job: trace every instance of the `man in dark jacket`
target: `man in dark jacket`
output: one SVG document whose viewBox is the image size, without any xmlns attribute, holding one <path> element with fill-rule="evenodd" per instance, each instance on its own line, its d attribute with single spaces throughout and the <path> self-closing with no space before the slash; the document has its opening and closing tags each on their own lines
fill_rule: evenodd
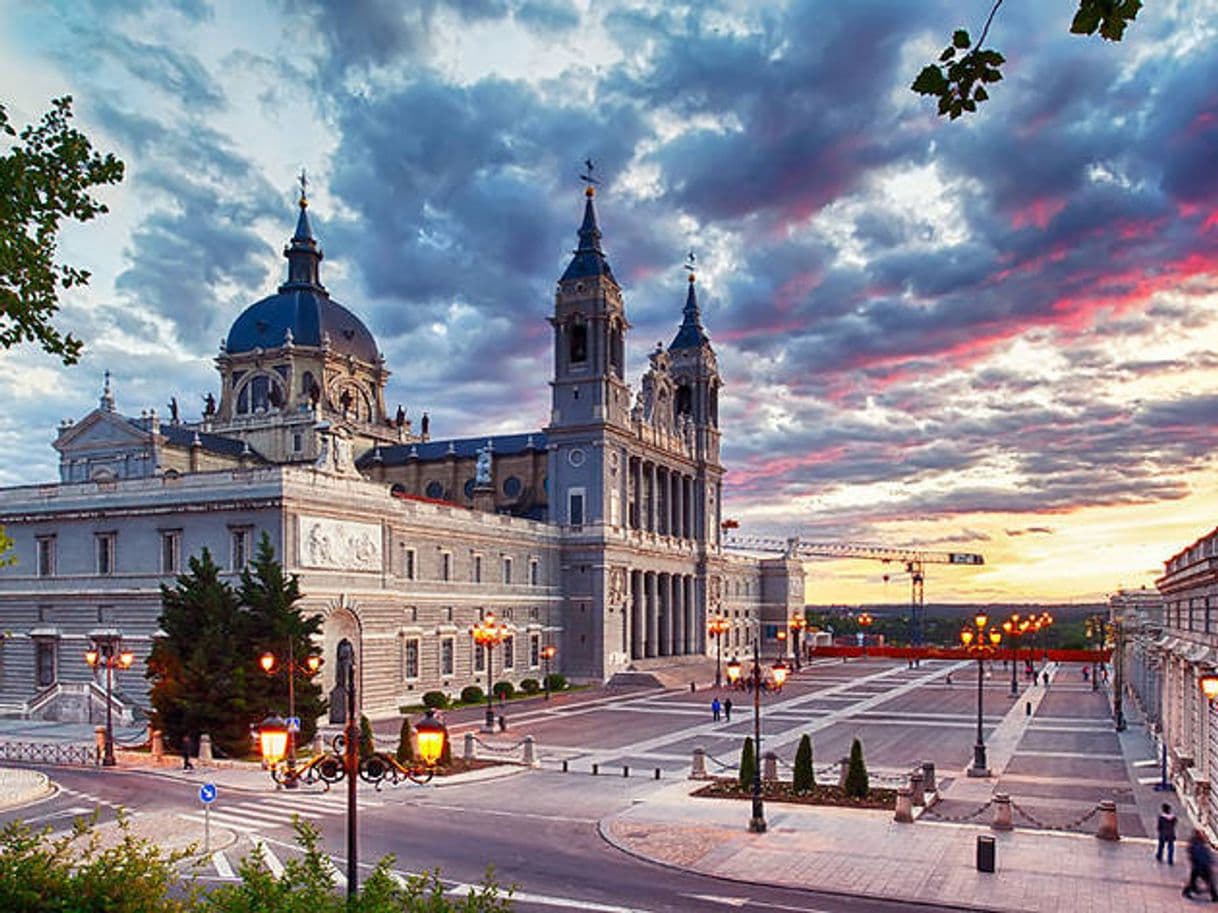
<svg viewBox="0 0 1218 913">
<path fill-rule="evenodd" d="M 1208 886 L 1212 901 L 1218 901 L 1218 892 L 1215 888 L 1212 872 L 1213 855 L 1202 829 L 1195 829 L 1188 845 L 1188 854 L 1191 867 L 1189 880 L 1182 892 L 1183 896 L 1191 898 L 1196 888 L 1198 877 Z"/>
<path fill-rule="evenodd" d="M 1157 834 L 1158 840 L 1155 860 L 1162 862 L 1165 848 L 1169 866 L 1174 864 L 1174 844 L 1176 837 L 1176 830 L 1177 818 L 1172 812 L 1170 804 L 1163 803 L 1157 821 Z"/>
</svg>

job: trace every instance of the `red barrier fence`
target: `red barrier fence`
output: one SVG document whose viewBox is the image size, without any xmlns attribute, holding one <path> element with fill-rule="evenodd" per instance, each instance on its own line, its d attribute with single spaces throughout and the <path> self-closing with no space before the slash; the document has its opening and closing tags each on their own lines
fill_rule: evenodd
<svg viewBox="0 0 1218 913">
<path fill-rule="evenodd" d="M 836 646 L 816 646 L 810 650 L 813 657 L 860 657 L 864 655 L 877 658 L 967 660 L 976 659 L 976 655 L 961 647 L 948 648 L 933 646 L 925 647 L 870 646 L 866 647 L 840 645 Z M 1021 647 L 1016 650 L 1003 647 L 987 653 L 985 658 L 1002 661 L 1017 657 L 1022 661 L 1034 656 L 1038 663 L 1047 659 L 1054 662 L 1077 663 L 1110 662 L 1112 649 L 1096 650 L 1035 649 L 1028 647 Z"/>
</svg>

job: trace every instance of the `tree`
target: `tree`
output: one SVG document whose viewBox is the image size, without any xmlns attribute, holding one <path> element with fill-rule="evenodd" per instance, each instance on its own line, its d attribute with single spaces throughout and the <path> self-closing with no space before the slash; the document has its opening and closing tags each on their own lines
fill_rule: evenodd
<svg viewBox="0 0 1218 913">
<path fill-rule="evenodd" d="M 414 761 L 413 736 L 413 729 L 409 717 L 404 715 L 402 721 L 398 745 L 395 755 L 398 762 L 406 767 Z"/>
<path fill-rule="evenodd" d="M 978 39 L 974 45 L 967 30 L 957 29 L 936 63 L 926 65 L 910 87 L 915 93 L 938 97 L 938 115 L 946 115 L 953 120 L 965 113 L 976 112 L 977 105 L 990 98 L 986 87 L 1003 79 L 1001 69 L 1006 59 L 997 51 L 983 46 L 996 13 L 1005 0 L 995 0 Z M 1135 19 L 1142 6 L 1142 0 L 1080 0 L 1070 27 L 1071 33 L 1091 35 L 1098 32 L 1101 38 L 1116 42 L 1122 40 L 1127 25 Z"/>
<path fill-rule="evenodd" d="M 252 669 L 263 652 L 275 655 L 282 671 L 270 677 L 261 672 L 252 676 L 251 701 L 262 712 L 274 709 L 286 714 L 288 710 L 288 681 L 286 669 L 289 645 L 292 657 L 301 669 L 308 654 L 316 652 L 313 639 L 322 635 L 322 615 L 302 616 L 297 604 L 301 597 L 298 579 L 295 575 L 287 577 L 276 557 L 269 536 L 264 532 L 260 538 L 252 564 L 242 570 L 239 600 L 246 610 L 248 626 L 252 636 L 248 657 Z M 320 683 L 298 672 L 294 683 L 295 715 L 301 719 L 300 743 L 308 743 L 315 735 L 317 720 L 328 710 Z"/>
<path fill-rule="evenodd" d="M 152 681 L 153 724 L 162 730 L 171 744 L 178 745 L 184 735 L 210 734 L 216 747 L 226 754 L 239 757 L 248 753 L 250 742 L 249 729 L 267 709 L 258 701 L 263 683 L 251 677 L 262 674 L 251 660 L 247 619 L 234 589 L 219 578 L 220 571 L 206 548 L 200 555 L 189 560 L 189 573 L 178 576 L 175 587 L 161 586 L 162 612 L 157 622 L 166 636 L 155 639 L 145 675 Z"/>
<path fill-rule="evenodd" d="M 359 727 L 357 748 L 359 760 L 362 761 L 372 756 L 375 752 L 375 741 L 372 726 L 367 716 L 361 714 L 359 718 Z"/>
<path fill-rule="evenodd" d="M 809 735 L 804 734 L 799 743 L 795 757 L 793 772 L 793 790 L 797 793 L 809 793 L 815 788 L 815 774 L 813 764 L 813 758 L 812 743 Z"/>
<path fill-rule="evenodd" d="M 753 737 L 746 737 L 743 745 L 739 767 L 739 782 L 742 787 L 750 787 L 754 780 L 757 767 L 757 762 L 754 749 Z"/>
<path fill-rule="evenodd" d="M 859 739 L 855 738 L 852 743 L 844 789 L 846 795 L 857 798 L 865 798 L 869 792 L 869 778 L 864 760 L 862 746 Z"/>
<path fill-rule="evenodd" d="M 72 98 L 65 96 L 54 100 L 39 124 L 26 126 L 19 134 L 10 123 L 5 107 L 0 104 L 0 135 L 19 139 L 0 159 L 0 346 L 7 349 L 20 342 L 36 342 L 47 353 L 59 356 L 65 365 L 77 362 L 83 344 L 70 334 L 64 335 L 51 323 L 59 309 L 58 290 L 86 285 L 90 272 L 55 261 L 60 224 L 65 218 L 84 223 L 109 210 L 90 195 L 89 188 L 121 182 L 125 165 L 112 154 L 102 155 L 94 151 L 88 138 L 69 124 L 72 118 Z"/>
</svg>

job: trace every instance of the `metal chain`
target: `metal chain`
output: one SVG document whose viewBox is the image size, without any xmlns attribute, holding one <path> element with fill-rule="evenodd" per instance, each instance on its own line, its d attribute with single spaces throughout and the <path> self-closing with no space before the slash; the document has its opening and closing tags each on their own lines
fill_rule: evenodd
<svg viewBox="0 0 1218 913">
<path fill-rule="evenodd" d="M 718 766 L 722 770 L 734 770 L 738 768 L 738 764 L 733 763 L 729 764 L 726 764 L 708 753 L 704 752 L 704 756 Z"/>
<path fill-rule="evenodd" d="M 923 811 L 922 817 L 929 817 L 937 820 L 954 823 L 959 823 L 975 819 L 988 810 L 993 804 L 993 800 L 990 800 L 973 811 L 963 815 L 948 815 L 944 814 L 935 807 L 928 808 Z"/>
<path fill-rule="evenodd" d="M 475 735 L 473 741 L 479 746 L 489 751 L 495 752 L 506 753 L 517 751 L 525 745 L 527 739 L 523 739 L 510 746 L 497 746 L 485 742 Z"/>
<path fill-rule="evenodd" d="M 1099 808 L 1093 808 L 1079 818 L 1069 823 L 1062 825 L 1053 825 L 1047 824 L 1036 817 L 1012 800 L 1010 804 L 1013 810 L 1041 830 L 1060 831 L 1073 831 L 1098 814 Z"/>
</svg>

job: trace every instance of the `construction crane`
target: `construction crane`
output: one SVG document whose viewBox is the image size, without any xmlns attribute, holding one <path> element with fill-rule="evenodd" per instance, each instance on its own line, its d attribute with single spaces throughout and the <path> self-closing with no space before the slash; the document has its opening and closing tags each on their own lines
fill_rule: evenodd
<svg viewBox="0 0 1218 913">
<path fill-rule="evenodd" d="M 820 543 L 803 541 L 798 536 L 785 539 L 738 535 L 730 535 L 724 541 L 724 548 L 736 551 L 782 554 L 792 559 L 837 558 L 876 560 L 886 563 L 902 563 L 911 580 L 911 641 L 916 647 L 923 644 L 923 629 L 925 565 L 932 564 L 979 566 L 985 563 L 983 555 L 975 553 L 923 551 L 915 549 L 840 542 Z M 727 530 L 736 527 L 726 525 L 734 521 L 728 521 L 724 525 Z"/>
</svg>

